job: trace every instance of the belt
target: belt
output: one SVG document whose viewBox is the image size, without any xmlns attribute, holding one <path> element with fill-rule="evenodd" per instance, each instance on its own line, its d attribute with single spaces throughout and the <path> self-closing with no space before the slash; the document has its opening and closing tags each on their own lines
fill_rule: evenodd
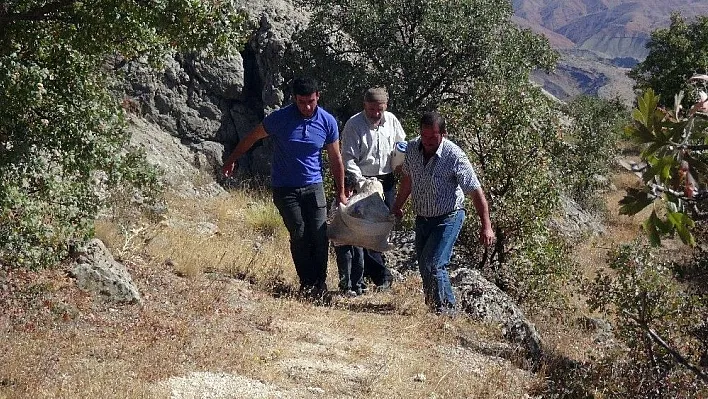
<svg viewBox="0 0 708 399">
<path fill-rule="evenodd" d="M 459 211 L 465 211 L 465 208 L 460 208 L 447 213 L 435 216 L 429 217 L 418 215 L 415 217 L 420 218 L 427 221 L 432 220 L 439 219 L 443 219 L 450 216 L 455 213 Z"/>
</svg>

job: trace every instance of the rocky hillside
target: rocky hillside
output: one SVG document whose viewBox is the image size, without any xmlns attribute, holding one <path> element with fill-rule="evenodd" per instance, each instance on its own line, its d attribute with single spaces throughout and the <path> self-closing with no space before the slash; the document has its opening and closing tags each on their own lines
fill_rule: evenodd
<svg viewBox="0 0 708 399">
<path fill-rule="evenodd" d="M 653 30 L 668 26 L 671 13 L 677 11 L 687 18 L 708 14 L 708 3 L 704 0 L 647 0 L 641 1 L 619 0 L 513 0 L 515 22 L 547 37 L 554 48 L 561 52 L 562 58 L 558 70 L 550 76 L 537 75 L 536 79 L 551 93 L 562 99 L 566 99 L 582 93 L 607 97 L 619 96 L 631 102 L 631 82 L 625 75 L 628 68 L 643 60 L 647 54 L 646 45 Z"/>
</svg>

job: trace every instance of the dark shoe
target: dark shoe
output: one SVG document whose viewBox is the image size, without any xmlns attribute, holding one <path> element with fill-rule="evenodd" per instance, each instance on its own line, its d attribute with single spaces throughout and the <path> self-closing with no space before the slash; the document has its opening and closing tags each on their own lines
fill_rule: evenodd
<svg viewBox="0 0 708 399">
<path fill-rule="evenodd" d="M 392 282 L 390 281 L 385 281 L 380 285 L 376 286 L 376 291 L 379 292 L 388 291 L 390 290 L 392 286 Z"/>
<path fill-rule="evenodd" d="M 328 291 L 317 286 L 301 286 L 299 292 L 299 296 L 305 299 L 315 299 L 319 298 Z"/>
</svg>

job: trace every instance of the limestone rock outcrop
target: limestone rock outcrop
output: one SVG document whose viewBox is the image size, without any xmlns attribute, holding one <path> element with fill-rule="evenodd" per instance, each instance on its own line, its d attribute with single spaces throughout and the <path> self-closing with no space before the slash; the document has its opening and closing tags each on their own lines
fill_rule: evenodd
<svg viewBox="0 0 708 399">
<path fill-rule="evenodd" d="M 110 252 L 100 240 L 94 238 L 85 247 L 78 251 L 77 256 L 71 269 L 71 274 L 80 288 L 101 296 L 110 302 L 137 303 L 142 303 L 141 296 L 128 271 L 124 265 L 116 261 Z"/>
</svg>

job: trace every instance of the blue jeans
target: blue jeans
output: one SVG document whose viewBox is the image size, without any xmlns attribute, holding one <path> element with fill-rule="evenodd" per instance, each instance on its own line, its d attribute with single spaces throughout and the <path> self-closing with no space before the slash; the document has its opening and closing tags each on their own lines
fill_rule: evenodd
<svg viewBox="0 0 708 399">
<path fill-rule="evenodd" d="M 335 246 L 335 250 L 339 276 L 339 289 L 343 291 L 353 290 L 359 294 L 362 292 L 363 286 L 364 258 L 363 248 L 350 245 L 343 245 L 341 246 Z"/>
<path fill-rule="evenodd" d="M 326 233 L 326 203 L 323 185 L 322 182 L 298 188 L 282 187 L 273 187 L 273 201 L 279 212 L 290 235 L 290 250 L 296 271 L 299 277 L 301 289 L 315 288 L 321 290 L 326 290 L 326 278 L 328 254 L 328 241 Z"/>
<path fill-rule="evenodd" d="M 435 311 L 442 312 L 453 309 L 456 302 L 452 289 L 447 268 L 451 258 L 453 247 L 461 230 L 465 215 L 465 210 L 458 210 L 447 214 L 435 217 L 427 217 L 417 216 L 415 222 L 415 248 L 425 296 L 425 303 Z"/>
</svg>

